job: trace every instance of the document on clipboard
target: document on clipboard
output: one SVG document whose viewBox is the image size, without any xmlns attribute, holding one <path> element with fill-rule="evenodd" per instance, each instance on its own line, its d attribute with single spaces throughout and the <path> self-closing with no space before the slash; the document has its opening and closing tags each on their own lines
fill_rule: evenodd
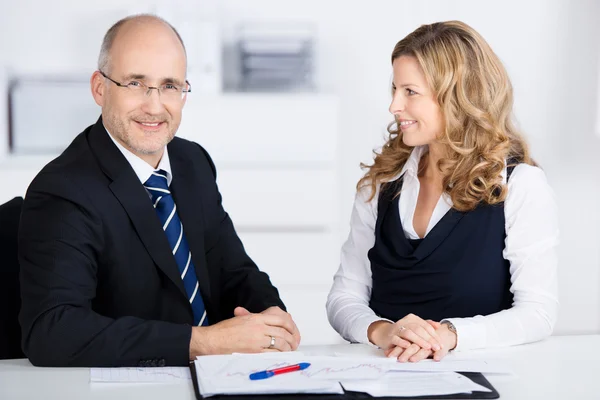
<svg viewBox="0 0 600 400">
<path fill-rule="evenodd" d="M 396 397 L 445 398 L 449 396 L 453 398 L 499 398 L 498 394 L 482 375 L 477 373 L 458 373 L 450 371 L 436 372 L 419 372 L 393 371 L 396 361 L 382 358 L 307 356 L 297 352 L 279 354 L 210 356 L 198 357 L 190 366 L 197 399 L 226 395 L 231 400 L 237 396 L 260 395 L 274 395 L 278 399 L 285 399 L 287 395 L 300 394 L 309 394 L 316 399 L 321 395 L 352 399 L 362 396 L 366 393 L 374 397 Z M 266 372 L 281 370 L 287 371 L 281 374 L 270 374 Z M 250 376 L 259 376 L 262 378 L 254 381 Z"/>
</svg>

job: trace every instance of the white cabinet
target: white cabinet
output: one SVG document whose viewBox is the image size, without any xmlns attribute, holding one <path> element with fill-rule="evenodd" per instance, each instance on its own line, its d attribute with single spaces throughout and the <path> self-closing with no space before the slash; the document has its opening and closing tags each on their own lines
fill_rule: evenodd
<svg viewBox="0 0 600 400">
<path fill-rule="evenodd" d="M 178 135 L 200 143 L 208 149 L 212 157 L 219 163 L 219 167 L 234 166 L 242 169 L 255 168 L 268 165 L 280 168 L 295 166 L 302 170 L 311 169 L 336 162 L 338 135 L 338 102 L 336 97 L 327 95 L 289 94 L 229 94 L 211 97 L 189 94 L 184 108 L 182 121 Z"/>
<path fill-rule="evenodd" d="M 217 180 L 225 208 L 230 215 L 247 251 L 261 269 L 268 273 L 300 328 L 304 344 L 340 343 L 341 339 L 333 330 L 326 319 L 325 301 L 339 262 L 339 216 L 338 123 L 338 102 L 335 96 L 302 94 L 229 94 L 218 96 L 200 96 L 192 93 L 188 98 L 178 136 L 197 142 L 209 152 L 217 168 Z M 5 183 L 0 200 L 5 201 L 17 195 L 23 195 L 29 183 L 39 170 L 56 155 L 35 156 L 7 155 L 0 162 L 0 177 Z M 84 116 L 86 123 L 66 130 L 59 124 L 50 125 L 43 130 L 27 125 L 27 118 L 20 118 L 19 132 L 25 133 L 33 131 L 65 147 L 75 135 L 97 119 L 100 111 L 92 109 Z M 48 152 L 48 144 L 36 137 L 19 137 L 21 155 L 44 145 Z M 45 107 L 45 113 L 56 114 L 51 108 L 48 102 Z M 47 97 L 61 96 L 48 89 Z M 34 89 L 24 83 L 22 91 Z"/>
<path fill-rule="evenodd" d="M 304 170 L 300 167 L 293 169 L 276 170 L 276 165 L 255 170 L 245 170 L 241 167 L 237 168 L 222 168 L 217 170 L 217 181 L 223 197 L 223 203 L 237 225 L 241 226 L 253 226 L 286 228 L 306 230 L 330 230 L 335 222 L 335 198 L 336 173 L 330 169 Z"/>
<path fill-rule="evenodd" d="M 179 135 L 202 144 L 211 155 L 217 167 L 217 180 L 223 199 L 223 205 L 230 215 L 248 253 L 262 270 L 268 273 L 301 331 L 304 344 L 336 343 L 343 341 L 328 323 L 325 310 L 326 298 L 339 262 L 339 228 L 338 213 L 339 195 L 338 144 L 338 102 L 336 97 L 326 95 L 232 94 L 216 97 L 190 97 L 186 105 Z"/>
</svg>

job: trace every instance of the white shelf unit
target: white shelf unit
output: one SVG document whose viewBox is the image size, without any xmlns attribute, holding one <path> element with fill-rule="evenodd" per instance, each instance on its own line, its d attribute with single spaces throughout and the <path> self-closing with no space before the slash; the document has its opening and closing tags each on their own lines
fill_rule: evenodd
<svg viewBox="0 0 600 400">
<path fill-rule="evenodd" d="M 301 331 L 304 344 L 322 344 L 343 342 L 326 320 L 325 301 L 340 259 L 339 207 L 340 179 L 338 150 L 339 130 L 339 108 L 337 96 L 316 94 L 246 94 L 210 96 L 189 95 L 178 136 L 195 141 L 206 148 L 217 166 L 217 181 L 223 197 L 223 204 L 231 217 L 248 253 L 262 270 L 268 273 Z M 0 196 L 2 202 L 25 193 L 27 187 L 39 170 L 57 154 L 33 156 L 5 154 L 0 161 L 0 177 L 4 183 Z M 68 127 L 50 124 L 44 134 L 66 143 L 86 126 Z M 100 114 L 98 110 L 87 119 L 91 125 Z M 56 113 L 46 109 L 45 113 Z"/>
</svg>

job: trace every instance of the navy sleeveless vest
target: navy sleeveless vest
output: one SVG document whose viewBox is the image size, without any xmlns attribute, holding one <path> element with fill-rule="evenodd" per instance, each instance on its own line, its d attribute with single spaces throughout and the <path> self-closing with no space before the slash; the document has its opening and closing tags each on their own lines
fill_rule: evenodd
<svg viewBox="0 0 600 400">
<path fill-rule="evenodd" d="M 505 220 L 503 203 L 495 205 L 482 204 L 468 212 L 460 212 L 451 208 L 430 232 L 422 240 L 410 240 L 405 237 L 399 214 L 398 202 L 403 180 L 402 176 L 395 181 L 383 184 L 379 195 L 374 247 L 368 252 L 372 273 L 372 288 L 370 306 L 378 316 L 396 321 L 411 313 L 425 319 L 439 320 L 455 317 L 469 317 L 492 314 L 511 307 L 513 298 L 510 288 L 509 262 L 502 255 L 505 245 Z M 514 167 L 508 167 L 509 178 Z"/>
</svg>

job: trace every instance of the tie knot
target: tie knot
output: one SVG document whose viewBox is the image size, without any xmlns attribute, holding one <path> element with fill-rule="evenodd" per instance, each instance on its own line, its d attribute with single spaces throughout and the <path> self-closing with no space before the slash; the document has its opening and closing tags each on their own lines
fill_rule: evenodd
<svg viewBox="0 0 600 400">
<path fill-rule="evenodd" d="M 157 198 L 167 196 L 165 195 L 170 195 L 167 178 L 166 171 L 162 170 L 158 170 L 153 172 L 144 185 L 151 195 L 153 200 L 156 201 Z"/>
</svg>

